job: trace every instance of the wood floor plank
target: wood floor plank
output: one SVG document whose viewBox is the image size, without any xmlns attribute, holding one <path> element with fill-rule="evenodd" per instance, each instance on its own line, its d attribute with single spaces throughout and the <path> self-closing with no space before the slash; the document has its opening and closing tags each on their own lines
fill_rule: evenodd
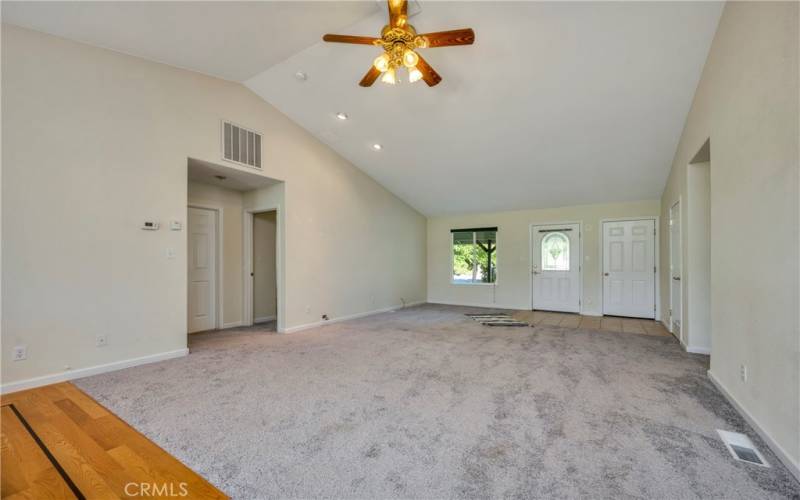
<svg viewBox="0 0 800 500">
<path fill-rule="evenodd" d="M 111 413 L 92 399 L 82 391 L 70 383 L 57 384 L 58 389 L 74 404 L 83 410 L 90 418 L 100 418 L 108 415 Z"/>
<path fill-rule="evenodd" d="M 63 477 L 31 437 L 33 447 L 15 444 L 29 434 L 23 424 L 7 426 L 7 422 L 14 422 L 3 412 L 3 479 L 0 491 L 1 498 L 76 498 L 64 478 L 65 475 L 86 498 L 125 498 L 131 496 L 125 492 L 126 485 L 144 483 L 160 488 L 163 494 L 180 493 L 185 486 L 189 498 L 229 498 L 208 482 L 70 383 L 64 383 L 2 396 L 2 404 L 13 404 L 63 472 Z M 41 455 L 38 459 L 18 458 L 17 448 L 40 451 Z M 7 432 L 14 437 L 7 438 Z"/>
<path fill-rule="evenodd" d="M 9 405 L 4 405 L 0 414 L 2 433 L 2 452 L 0 472 L 2 479 L 0 483 L 0 495 L 3 499 L 14 498 L 48 499 L 75 498 L 68 486 L 23 423 Z"/>
<path fill-rule="evenodd" d="M 17 419 L 10 409 L 2 408 L 2 432 L 0 448 L 0 459 L 2 462 L 0 465 L 0 471 L 3 475 L 0 479 L 0 489 L 7 494 L 15 494 L 26 490 L 31 487 L 31 483 L 30 479 L 26 473 L 23 465 L 26 455 L 24 451 L 16 449 L 7 437 L 9 432 L 15 432 L 11 427 L 11 421 Z"/>
</svg>

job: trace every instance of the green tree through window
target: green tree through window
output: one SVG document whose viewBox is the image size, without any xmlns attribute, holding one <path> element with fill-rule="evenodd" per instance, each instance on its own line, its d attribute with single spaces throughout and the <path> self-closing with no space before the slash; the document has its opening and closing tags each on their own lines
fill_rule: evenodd
<svg viewBox="0 0 800 500">
<path fill-rule="evenodd" d="M 473 230 L 452 230 L 452 247 L 453 251 L 452 258 L 453 267 L 452 272 L 452 282 L 457 283 L 496 283 L 497 251 L 497 233 L 495 228 Z"/>
</svg>

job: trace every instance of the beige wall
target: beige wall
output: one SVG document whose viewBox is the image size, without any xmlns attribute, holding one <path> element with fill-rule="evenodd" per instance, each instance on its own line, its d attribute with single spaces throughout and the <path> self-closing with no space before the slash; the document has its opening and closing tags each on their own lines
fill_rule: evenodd
<svg viewBox="0 0 800 500">
<path fill-rule="evenodd" d="M 281 192 L 284 256 L 285 327 L 295 327 L 316 321 L 322 312 L 337 318 L 425 298 L 425 218 L 318 141 L 243 86 L 148 61 L 3 24 L 2 43 L 2 219 L 2 385 L 46 375 L 65 377 L 76 370 L 166 353 L 182 353 L 186 347 L 186 232 L 167 229 L 169 220 L 186 221 L 188 157 L 220 164 L 220 120 L 224 118 L 264 133 L 264 175 L 285 181 L 285 192 Z M 28 360 L 11 362 L 13 345 L 28 345 Z M 163 223 L 160 231 L 141 231 L 140 224 L 149 217 Z M 108 346 L 95 348 L 95 336 L 107 334 Z"/>
<path fill-rule="evenodd" d="M 428 218 L 428 302 L 522 309 L 531 309 L 530 270 L 530 225 L 565 222 L 583 222 L 583 280 L 582 309 L 585 314 L 601 315 L 601 277 L 600 254 L 601 219 L 659 215 L 659 201 L 652 201 L 594 205 L 441 217 Z M 498 226 L 497 276 L 497 286 L 477 285 L 455 285 L 451 283 L 451 228 Z"/>
<path fill-rule="evenodd" d="M 242 320 L 243 280 L 242 265 L 242 238 L 243 196 L 241 192 L 198 182 L 188 182 L 188 205 L 193 206 L 221 209 L 222 216 L 221 233 L 221 271 L 219 287 L 222 297 L 222 323 L 223 327 L 238 326 Z"/>
<path fill-rule="evenodd" d="M 729 2 L 725 8 L 682 134 L 662 202 L 662 227 L 670 206 L 679 197 L 688 197 L 687 166 L 706 140 L 710 138 L 710 229 L 711 375 L 772 442 L 797 473 L 800 450 L 800 268 L 799 152 L 798 99 L 798 3 Z M 666 240 L 662 240 L 662 271 L 667 269 Z M 747 365 L 747 381 L 740 380 L 740 365 Z M 662 299 L 666 299 L 666 279 L 662 279 Z"/>
<path fill-rule="evenodd" d="M 264 212 L 255 214 L 253 220 L 253 305 L 254 319 L 257 321 L 276 318 L 277 312 L 276 250 L 276 241 L 277 221 L 275 212 Z"/>
</svg>

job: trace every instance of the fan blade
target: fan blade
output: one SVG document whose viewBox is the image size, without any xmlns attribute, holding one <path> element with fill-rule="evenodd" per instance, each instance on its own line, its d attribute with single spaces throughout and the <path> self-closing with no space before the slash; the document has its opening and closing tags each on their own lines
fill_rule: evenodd
<svg viewBox="0 0 800 500">
<path fill-rule="evenodd" d="M 401 27 L 405 25 L 407 21 L 407 0 L 388 0 L 388 6 L 390 17 L 390 26 L 395 27 L 399 26 Z"/>
<path fill-rule="evenodd" d="M 426 43 L 425 48 L 431 48 L 462 45 L 470 45 L 474 43 L 475 35 L 472 29 L 468 28 L 466 29 L 462 29 L 424 34 L 418 36 L 425 38 Z"/>
<path fill-rule="evenodd" d="M 381 72 L 373 66 L 372 66 L 359 83 L 360 86 L 365 87 L 370 87 L 376 80 L 380 76 Z"/>
<path fill-rule="evenodd" d="M 416 66 L 418 70 L 422 73 L 423 77 L 422 77 L 428 86 L 432 87 L 436 85 L 441 82 L 442 78 L 425 60 L 422 56 L 420 56 Z"/>
<path fill-rule="evenodd" d="M 361 36 L 347 35 L 326 34 L 322 37 L 324 41 L 329 42 L 341 43 L 356 44 L 373 45 L 375 41 L 380 40 L 380 39 L 372 37 Z"/>
</svg>

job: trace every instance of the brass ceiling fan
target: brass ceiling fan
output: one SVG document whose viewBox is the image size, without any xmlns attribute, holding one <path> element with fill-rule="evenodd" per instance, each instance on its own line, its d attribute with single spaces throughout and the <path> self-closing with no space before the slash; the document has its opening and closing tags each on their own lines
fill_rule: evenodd
<svg viewBox="0 0 800 500">
<path fill-rule="evenodd" d="M 372 45 L 382 47 L 385 52 L 374 60 L 373 65 L 359 83 L 362 87 L 370 87 L 380 75 L 384 83 L 393 84 L 397 83 L 397 71 L 404 66 L 408 70 L 410 83 L 422 79 L 431 87 L 436 85 L 443 79 L 415 50 L 421 48 L 432 48 L 473 44 L 475 36 L 471 28 L 423 34 L 417 34 L 413 26 L 408 24 L 407 7 L 407 0 L 388 0 L 389 14 L 389 24 L 382 29 L 380 38 L 361 36 L 327 34 L 323 36 L 323 41 L 342 43 Z"/>
</svg>

